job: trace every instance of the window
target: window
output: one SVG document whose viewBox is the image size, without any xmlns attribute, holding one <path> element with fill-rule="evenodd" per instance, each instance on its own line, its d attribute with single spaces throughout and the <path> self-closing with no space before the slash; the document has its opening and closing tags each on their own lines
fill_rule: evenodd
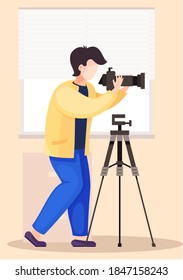
<svg viewBox="0 0 183 280">
<path fill-rule="evenodd" d="M 72 76 L 73 72 L 69 61 L 71 51 L 79 46 L 96 46 L 101 50 L 108 63 L 100 67 L 94 80 L 91 81 L 98 92 L 105 92 L 106 88 L 98 84 L 99 79 L 108 69 L 108 67 L 113 67 L 117 74 L 128 75 L 135 75 L 145 72 L 146 78 L 144 90 L 136 87 L 130 87 L 127 97 L 118 105 L 93 119 L 92 129 L 92 133 L 102 135 L 108 133 L 112 127 L 111 122 L 111 117 L 112 113 L 125 114 L 127 119 L 132 119 L 132 126 L 129 130 L 135 134 L 151 134 L 151 84 L 154 77 L 154 19 L 155 13 L 154 9 L 19 9 L 19 77 L 22 81 L 22 102 L 23 108 L 22 117 L 23 121 L 21 134 L 44 134 L 45 120 L 48 104 L 53 91 L 62 81 L 74 79 Z"/>
</svg>

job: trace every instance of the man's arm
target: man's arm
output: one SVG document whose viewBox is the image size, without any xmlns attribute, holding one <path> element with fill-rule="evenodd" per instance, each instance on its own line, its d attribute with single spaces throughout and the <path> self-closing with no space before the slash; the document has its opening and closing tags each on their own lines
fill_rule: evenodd
<svg viewBox="0 0 183 280">
<path fill-rule="evenodd" d="M 97 98 L 93 98 L 87 97 L 79 93 L 75 90 L 69 87 L 64 86 L 56 89 L 54 93 L 54 98 L 55 104 L 58 110 L 59 110 L 66 115 L 76 118 L 87 118 L 92 117 L 101 113 L 109 108 L 115 102 L 118 97 L 118 95 L 112 91 L 109 91 Z"/>
<path fill-rule="evenodd" d="M 117 96 L 116 100 L 112 103 L 108 109 L 112 108 L 113 107 L 117 104 L 125 97 L 127 93 L 128 87 L 124 87 L 120 89 L 121 85 L 123 81 L 123 77 L 121 76 L 117 76 L 116 79 L 116 81 L 113 80 L 114 89 L 111 91 L 116 94 L 117 94 Z M 104 94 L 101 94 L 96 92 L 96 97 L 99 97 L 103 95 Z"/>
</svg>

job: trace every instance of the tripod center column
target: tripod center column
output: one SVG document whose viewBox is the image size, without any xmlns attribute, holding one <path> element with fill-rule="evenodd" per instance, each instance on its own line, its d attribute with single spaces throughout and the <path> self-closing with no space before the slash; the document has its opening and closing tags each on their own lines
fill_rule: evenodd
<svg viewBox="0 0 183 280">
<path fill-rule="evenodd" d="M 123 170 L 122 155 L 122 135 L 117 135 L 117 164 L 116 175 L 119 176 L 123 176 Z"/>
</svg>

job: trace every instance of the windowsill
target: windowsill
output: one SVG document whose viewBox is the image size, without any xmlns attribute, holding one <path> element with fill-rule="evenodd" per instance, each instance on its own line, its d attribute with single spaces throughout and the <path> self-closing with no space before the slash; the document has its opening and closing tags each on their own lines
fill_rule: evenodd
<svg viewBox="0 0 183 280">
<path fill-rule="evenodd" d="M 20 139 L 44 139 L 44 134 L 28 133 L 22 133 L 17 137 Z M 155 135 L 151 133 L 131 133 L 130 136 L 130 138 L 135 139 L 154 139 L 155 137 Z M 109 133 L 92 133 L 90 136 L 91 139 L 109 139 L 110 135 Z"/>
</svg>

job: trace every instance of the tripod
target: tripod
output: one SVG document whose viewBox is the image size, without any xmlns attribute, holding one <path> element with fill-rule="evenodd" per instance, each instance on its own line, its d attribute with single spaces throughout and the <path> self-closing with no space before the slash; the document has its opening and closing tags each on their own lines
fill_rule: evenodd
<svg viewBox="0 0 183 280">
<path fill-rule="evenodd" d="M 88 241 L 92 226 L 96 210 L 104 179 L 105 176 L 107 176 L 109 168 L 113 167 L 113 166 L 117 165 L 117 169 L 116 176 L 119 176 L 119 236 L 118 247 L 122 247 L 121 238 L 121 176 L 123 176 L 123 165 L 129 168 L 131 168 L 132 174 L 135 177 L 140 196 L 145 216 L 150 235 L 151 240 L 152 244 L 152 247 L 156 247 L 156 245 L 153 238 L 149 221 L 142 194 L 140 186 L 138 179 L 139 174 L 135 162 L 129 137 L 129 131 L 127 130 L 122 130 L 122 125 L 129 124 L 130 127 L 132 124 L 131 119 L 129 122 L 121 121 L 122 120 L 120 119 L 125 117 L 125 115 L 117 114 L 113 115 L 112 116 L 112 124 L 114 125 L 118 125 L 118 130 L 112 131 L 110 131 L 110 140 L 105 160 L 104 165 L 100 174 L 102 177 L 98 193 L 93 212 L 86 241 Z M 117 140 L 117 162 L 109 166 L 109 164 L 114 145 L 116 138 Z M 124 140 L 129 158 L 131 166 L 123 162 L 122 158 L 122 154 L 123 140 Z"/>
</svg>

